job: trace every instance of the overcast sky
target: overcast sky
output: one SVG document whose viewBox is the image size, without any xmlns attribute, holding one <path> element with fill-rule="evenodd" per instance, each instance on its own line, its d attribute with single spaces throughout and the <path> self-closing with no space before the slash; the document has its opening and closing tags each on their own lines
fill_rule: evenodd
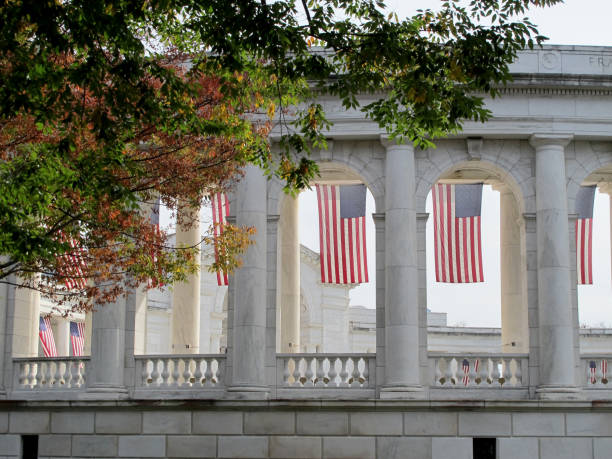
<svg viewBox="0 0 612 459">
<path fill-rule="evenodd" d="M 428 309 L 448 313 L 448 323 L 484 327 L 499 327 L 501 323 L 500 298 L 499 221 L 499 193 L 486 186 L 483 193 L 482 218 L 484 283 L 456 285 L 434 283 L 433 256 L 427 256 Z M 535 9 L 527 15 L 539 26 L 540 32 L 549 37 L 552 44 L 612 46 L 612 0 L 568 0 L 563 4 L 544 9 Z M 609 196 L 597 193 L 595 200 L 594 222 L 593 258 L 594 286 L 579 286 L 579 306 L 580 322 L 592 326 L 603 324 L 612 327 L 612 292 L 610 266 L 610 247 Z M 351 293 L 351 305 L 375 306 L 375 260 L 374 227 L 370 214 L 375 211 L 372 197 L 368 191 L 367 209 L 368 257 L 371 282 L 353 289 Z M 319 252 L 317 207 L 315 193 L 310 191 L 300 194 L 300 239 L 303 244 Z M 389 7 L 401 16 L 413 14 L 417 8 L 437 8 L 441 2 L 436 0 L 415 1 L 397 0 L 387 0 Z M 430 217 L 427 230 L 427 254 L 433 254 L 432 224 Z M 210 223 L 210 212 L 203 208 L 202 217 L 205 224 Z M 426 211 L 431 213 L 431 196 L 427 203 Z M 165 210 L 162 215 L 162 222 L 169 222 Z"/>
</svg>

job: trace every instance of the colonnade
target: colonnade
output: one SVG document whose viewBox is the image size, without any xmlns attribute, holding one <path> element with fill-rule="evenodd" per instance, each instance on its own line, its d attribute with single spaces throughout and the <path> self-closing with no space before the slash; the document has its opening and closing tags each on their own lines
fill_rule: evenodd
<svg viewBox="0 0 612 459">
<path fill-rule="evenodd" d="M 571 136 L 535 135 L 529 140 L 535 150 L 537 287 L 537 298 L 530 298 L 530 308 L 537 308 L 537 317 L 527 318 L 527 294 L 525 232 L 515 194 L 506 186 L 500 186 L 501 240 L 502 338 L 505 352 L 527 353 L 538 362 L 537 393 L 544 398 L 567 397 L 576 392 L 575 319 L 572 315 L 570 250 L 564 148 L 571 141 Z M 298 220 L 298 199 L 286 198 L 281 206 L 280 235 L 276 243 L 276 225 L 268 214 L 268 181 L 262 170 L 248 165 L 237 187 L 232 209 L 237 225 L 255 228 L 254 242 L 243 256 L 243 264 L 230 279 L 230 294 L 228 344 L 229 391 L 260 397 L 269 389 L 270 381 L 264 369 L 274 365 L 275 356 L 266 351 L 274 347 L 274 319 L 268 303 L 276 298 L 276 308 L 281 308 L 281 352 L 299 351 L 299 237 L 297 232 Z M 377 227 L 383 228 L 384 255 L 377 271 L 384 279 L 384 307 L 377 316 L 384 339 L 378 346 L 377 355 L 384 362 L 382 380 L 377 379 L 381 398 L 418 398 L 426 395 L 423 354 L 420 350 L 425 332 L 423 297 L 419 298 L 419 269 L 417 236 L 424 214 L 417 216 L 415 198 L 416 179 L 415 152 L 411 144 L 399 144 L 383 136 L 381 142 L 385 149 L 384 186 L 384 213 L 377 213 Z M 92 320 L 91 357 L 92 373 L 87 375 L 89 392 L 125 393 L 127 363 L 138 350 L 136 334 L 141 297 L 135 292 L 93 312 Z M 174 289 L 172 339 L 173 353 L 199 353 L 199 274 Z M 188 229 L 178 227 L 176 243 L 189 246 L 199 242 L 199 228 L 197 224 Z M 31 319 L 32 310 L 16 306 L 14 324 Z M 13 349 L 29 349 L 26 337 L 15 334 Z M 529 342 L 530 328 L 537 329 L 536 342 Z M 281 283 L 276 283 L 276 269 L 282 270 Z M 58 336 L 64 336 L 66 328 L 57 328 Z"/>
</svg>

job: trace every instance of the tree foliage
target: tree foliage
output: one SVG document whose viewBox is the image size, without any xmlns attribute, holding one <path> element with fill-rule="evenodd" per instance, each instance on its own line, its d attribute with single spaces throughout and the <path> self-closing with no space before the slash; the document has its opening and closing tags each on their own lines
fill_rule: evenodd
<svg viewBox="0 0 612 459">
<path fill-rule="evenodd" d="M 160 195 L 165 204 L 174 208 L 179 200 L 197 206 L 206 195 L 229 188 L 240 177 L 240 167 L 251 162 L 286 181 L 288 191 L 303 188 L 316 173 L 316 166 L 307 156 L 311 147 L 324 147 L 328 121 L 316 98 L 319 93 L 338 97 L 346 108 L 358 108 L 392 135 L 422 146 L 432 146 L 434 139 L 460 129 L 463 120 L 485 120 L 489 115 L 481 94 L 497 95 L 497 88 L 510 79 L 508 67 L 519 50 L 543 41 L 531 21 L 522 17 L 530 6 L 549 6 L 559 0 L 482 0 L 441 2 L 439 11 L 423 10 L 408 19 L 387 13 L 381 0 L 234 0 L 44 0 L 40 1 L 10 0 L 0 6 L 0 181 L 2 188 L 0 195 L 0 279 L 7 281 L 19 274 L 21 283 L 66 298 L 82 293 L 59 287 L 71 273 L 65 261 L 78 254 L 86 259 L 83 276 L 90 281 L 84 292 L 89 301 L 109 302 L 127 286 L 177 282 L 194 269 L 198 248 L 168 248 L 167 235 L 152 226 L 142 205 Z M 230 227 L 223 242 L 226 252 L 216 267 L 235 268 L 235 256 L 248 245 L 248 230 Z M 274 128 L 281 134 L 278 152 L 272 154 L 267 134 Z M 364 93 L 384 94 L 380 99 L 360 108 L 358 96 Z"/>
</svg>

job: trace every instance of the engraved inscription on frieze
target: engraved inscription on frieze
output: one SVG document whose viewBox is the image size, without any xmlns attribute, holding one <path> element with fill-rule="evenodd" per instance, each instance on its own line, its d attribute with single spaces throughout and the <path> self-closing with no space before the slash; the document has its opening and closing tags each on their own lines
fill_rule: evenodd
<svg viewBox="0 0 612 459">
<path fill-rule="evenodd" d="M 612 67 L 612 56 L 606 56 L 600 55 L 602 56 L 590 56 L 589 59 L 589 63 L 591 66 L 606 69 L 611 69 Z"/>
</svg>

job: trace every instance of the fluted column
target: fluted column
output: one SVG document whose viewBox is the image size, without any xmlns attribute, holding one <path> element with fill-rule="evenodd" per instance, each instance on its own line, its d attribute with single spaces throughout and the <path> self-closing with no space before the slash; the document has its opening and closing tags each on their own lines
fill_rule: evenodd
<svg viewBox="0 0 612 459">
<path fill-rule="evenodd" d="M 253 238 L 254 244 L 250 246 L 242 257 L 243 265 L 237 269 L 233 278 L 234 285 L 233 338 L 233 358 L 231 386 L 228 390 L 242 393 L 246 397 L 265 397 L 267 392 L 265 362 L 266 337 L 267 243 L 267 180 L 262 170 L 255 166 L 246 166 L 244 176 L 237 186 L 236 193 L 236 222 L 238 226 L 246 226 L 255 228 L 256 232 Z"/>
<path fill-rule="evenodd" d="M 280 298 L 281 302 L 281 353 L 300 352 L 300 254 L 299 231 L 299 202 L 297 197 L 287 196 L 283 199 L 280 220 L 280 244 L 281 258 L 279 268 L 281 272 Z"/>
<path fill-rule="evenodd" d="M 536 203 L 538 306 L 540 350 L 539 367 L 539 385 L 537 391 L 541 398 L 566 398 L 577 392 L 575 377 L 574 335 L 570 291 L 570 261 L 567 198 L 564 147 L 571 141 L 571 135 L 538 135 L 531 136 L 530 142 L 536 151 Z"/>
<path fill-rule="evenodd" d="M 200 270 L 187 276 L 187 281 L 175 284 L 173 292 L 172 315 L 172 354 L 199 354 L 200 322 Z M 176 236 L 176 247 L 199 247 L 201 240 L 200 228 L 199 209 L 195 209 L 183 204 L 179 208 L 178 213 L 184 217 L 185 225 L 177 225 Z M 199 249 L 195 259 L 199 265 L 200 258 Z"/>
<path fill-rule="evenodd" d="M 385 373 L 384 384 L 380 394 L 381 398 L 411 398 L 420 396 L 422 392 L 419 356 L 419 325 L 417 251 L 416 234 L 414 147 L 410 144 L 399 145 L 382 137 L 381 141 L 387 150 L 385 165 L 386 181 L 385 192 Z"/>
<path fill-rule="evenodd" d="M 500 249 L 501 261 L 500 265 L 501 283 L 501 313 L 502 335 L 502 352 L 509 353 L 527 353 L 529 349 L 529 330 L 528 326 L 525 270 L 526 266 L 526 255 L 524 250 L 521 233 L 523 229 L 522 218 L 520 214 L 515 196 L 507 186 L 502 186 L 498 188 L 500 192 Z"/>
</svg>

